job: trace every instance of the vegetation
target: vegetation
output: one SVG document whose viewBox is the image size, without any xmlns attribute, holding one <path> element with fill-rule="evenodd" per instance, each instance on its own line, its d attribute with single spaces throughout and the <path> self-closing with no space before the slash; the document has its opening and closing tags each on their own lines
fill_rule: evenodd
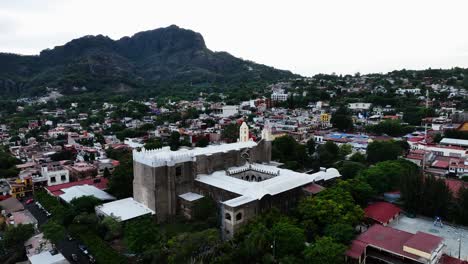
<svg viewBox="0 0 468 264">
<path fill-rule="evenodd" d="M 283 136 L 275 139 L 272 143 L 272 159 L 277 160 L 284 163 L 284 167 L 290 169 L 294 170 L 303 169 L 306 165 L 308 161 L 308 156 L 306 147 L 303 145 L 298 143 L 295 139 L 290 136 Z"/>
</svg>

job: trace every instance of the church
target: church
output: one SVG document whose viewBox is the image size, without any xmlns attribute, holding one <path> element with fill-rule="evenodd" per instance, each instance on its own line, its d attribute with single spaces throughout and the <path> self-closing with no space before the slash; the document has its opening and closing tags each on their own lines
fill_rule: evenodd
<svg viewBox="0 0 468 264">
<path fill-rule="evenodd" d="M 162 222 L 178 214 L 190 218 L 192 205 L 198 200 L 206 196 L 213 198 L 219 205 L 223 235 L 228 238 L 232 237 L 236 230 L 254 216 L 273 207 L 286 211 L 297 204 L 300 198 L 304 196 L 306 187 L 317 182 L 326 181 L 340 177 L 339 173 L 335 168 L 323 169 L 313 174 L 301 173 L 277 167 L 271 160 L 272 137 L 270 128 L 267 123 L 262 131 L 262 139 L 256 142 L 249 138 L 249 129 L 245 121 L 241 126 L 238 141 L 230 144 L 210 145 L 204 148 L 182 149 L 172 152 L 169 147 L 151 150 L 133 150 L 134 174 L 133 191 L 135 200 L 145 205 L 156 212 L 157 221 Z"/>
</svg>

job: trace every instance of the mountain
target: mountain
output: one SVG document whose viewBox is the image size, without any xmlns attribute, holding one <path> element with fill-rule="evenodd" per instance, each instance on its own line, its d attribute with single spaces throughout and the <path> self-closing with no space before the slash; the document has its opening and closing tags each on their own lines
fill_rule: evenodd
<svg viewBox="0 0 468 264">
<path fill-rule="evenodd" d="M 71 41 L 62 46 L 44 50 L 38 56 L 25 56 L 7 53 L 0 53 L 0 93 L 8 96 L 31 95 L 38 95 L 43 93 L 46 87 L 57 88 L 63 93 L 67 94 L 86 91 L 136 91 L 143 89 L 157 89 L 164 85 L 170 85 L 179 87 L 202 86 L 215 86 L 223 88 L 231 88 L 251 82 L 272 82 L 297 76 L 290 72 L 277 69 L 237 58 L 226 52 L 214 52 L 207 48 L 201 34 L 172 25 L 168 27 L 137 33 L 131 37 L 124 37 L 118 40 L 114 40 L 102 35 L 82 37 Z"/>
</svg>

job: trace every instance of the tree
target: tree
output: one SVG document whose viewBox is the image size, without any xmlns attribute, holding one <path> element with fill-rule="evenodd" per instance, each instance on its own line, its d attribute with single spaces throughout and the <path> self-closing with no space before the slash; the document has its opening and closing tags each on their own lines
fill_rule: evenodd
<svg viewBox="0 0 468 264">
<path fill-rule="evenodd" d="M 305 237 L 304 230 L 294 225 L 290 222 L 286 221 L 280 221 L 274 225 L 271 231 L 273 239 L 274 244 L 273 245 L 275 253 L 274 252 L 275 257 L 281 258 L 290 255 L 299 255 L 304 248 L 305 242 Z"/>
<path fill-rule="evenodd" d="M 314 242 L 311 246 L 307 247 L 304 251 L 304 256 L 307 263 L 319 263 L 336 264 L 340 264 L 344 263 L 344 255 L 346 248 L 346 246 L 335 242 L 332 238 L 328 237 L 321 237 Z"/>
<path fill-rule="evenodd" d="M 366 156 L 363 154 L 359 152 L 357 152 L 353 154 L 349 159 L 349 161 L 356 162 L 364 164 L 366 161 Z"/>
<path fill-rule="evenodd" d="M 163 147 L 163 145 L 160 139 L 150 139 L 145 143 L 144 148 L 148 150 L 154 149 L 158 149 Z"/>
<path fill-rule="evenodd" d="M 170 136 L 169 141 L 170 142 L 168 142 L 171 149 L 172 150 L 174 151 L 179 149 L 180 145 L 180 133 L 176 131 L 173 131 Z"/>
<path fill-rule="evenodd" d="M 354 237 L 355 235 L 355 231 L 353 226 L 349 224 L 345 223 L 335 223 L 331 225 L 329 225 L 326 227 L 324 232 L 325 236 L 329 237 L 336 241 L 345 245 L 348 245 Z"/>
<path fill-rule="evenodd" d="M 339 156 L 341 159 L 345 159 L 346 156 L 352 153 L 352 146 L 349 144 L 342 144 L 339 148 Z"/>
<path fill-rule="evenodd" d="M 121 223 L 117 221 L 114 217 L 111 217 L 107 216 L 100 223 L 104 228 L 106 230 L 105 237 L 106 240 L 110 240 L 119 237 L 122 233 L 122 227 Z"/>
<path fill-rule="evenodd" d="M 353 178 L 358 175 L 360 171 L 364 170 L 367 167 L 361 163 L 357 162 L 349 161 L 341 161 L 337 167 L 337 168 L 344 179 L 348 179 Z"/>
<path fill-rule="evenodd" d="M 307 150 L 309 155 L 311 155 L 315 152 L 316 144 L 314 139 L 313 137 L 309 139 L 306 144 Z"/>
<path fill-rule="evenodd" d="M 339 130 L 344 131 L 348 131 L 353 129 L 353 119 L 352 121 L 351 115 L 346 107 L 341 106 L 332 116 L 332 117 L 330 121 L 334 128 L 336 128 Z"/>
<path fill-rule="evenodd" d="M 399 120 L 386 120 L 384 121 L 379 123 L 375 125 L 372 125 L 365 128 L 369 132 L 377 134 L 385 134 L 390 136 L 397 137 L 402 136 L 413 131 L 414 131 L 414 127 L 408 126 L 403 126 Z"/>
<path fill-rule="evenodd" d="M 207 229 L 199 232 L 187 233 L 183 233 L 176 236 L 170 239 L 167 243 L 168 259 L 168 263 L 203 263 L 207 259 L 209 259 L 214 249 L 217 245 L 221 243 L 221 239 L 218 230 L 215 228 L 211 229 Z"/>
<path fill-rule="evenodd" d="M 388 160 L 396 160 L 400 154 L 401 155 L 403 150 L 399 144 L 394 141 L 375 141 L 368 144 L 367 151 L 367 161 L 371 163 L 375 163 Z"/>
<path fill-rule="evenodd" d="M 236 124 L 227 124 L 229 125 L 225 126 L 221 134 L 221 138 L 227 142 L 235 142 L 237 141 L 239 137 L 239 133 L 240 125 Z"/>
<path fill-rule="evenodd" d="M 289 169 L 299 169 L 304 167 L 308 161 L 308 157 L 306 147 L 303 145 L 298 143 L 293 137 L 289 136 L 283 136 L 275 139 L 272 143 L 272 159 L 277 160 L 283 163 L 285 163 L 285 167 Z"/>
<path fill-rule="evenodd" d="M 403 179 L 412 175 L 417 172 L 417 168 L 414 167 L 415 165 L 403 160 L 399 160 L 397 161 L 388 161 L 380 162 L 375 165 L 361 172 L 360 175 L 376 192 L 380 194 L 385 192 L 392 191 L 401 187 L 404 187 L 403 184 L 400 184 Z"/>
<path fill-rule="evenodd" d="M 95 211 L 95 206 L 102 204 L 101 200 L 93 196 L 82 196 L 77 198 L 73 198 L 70 203 L 73 207 L 74 210 L 78 213 L 84 213 L 82 212 L 90 213 L 94 213 Z"/>
<path fill-rule="evenodd" d="M 336 223 L 347 223 L 351 225 L 355 225 L 359 223 L 363 217 L 364 214 L 362 209 L 356 204 L 350 192 L 346 189 L 339 186 L 337 187 L 329 188 L 321 192 L 316 197 L 308 197 L 300 201 L 297 209 L 301 224 L 305 227 L 308 234 L 322 232 L 329 225 Z M 315 228 L 315 230 L 309 230 L 310 227 Z"/>
<path fill-rule="evenodd" d="M 457 213 L 456 218 L 457 216 L 457 222 L 463 225 L 468 225 L 468 188 L 461 188 L 458 193 L 457 204 Z"/>
<path fill-rule="evenodd" d="M 319 146 L 317 151 L 318 153 L 318 159 L 320 163 L 320 166 L 327 167 L 331 167 L 339 158 L 339 148 L 334 142 L 328 141 L 324 144 Z"/>
<path fill-rule="evenodd" d="M 64 239 L 65 235 L 65 230 L 64 226 L 60 224 L 55 221 L 51 220 L 46 223 L 47 224 L 42 225 L 41 229 L 43 232 L 45 237 L 55 244 Z"/>
<path fill-rule="evenodd" d="M 130 156 L 126 156 L 120 160 L 120 165 L 116 167 L 109 181 L 108 187 L 108 191 L 115 196 L 120 199 L 130 197 L 133 195 L 133 163 Z"/>
<path fill-rule="evenodd" d="M 196 146 L 199 147 L 205 147 L 209 145 L 209 139 L 206 137 L 202 137 L 197 141 Z"/>
<path fill-rule="evenodd" d="M 24 250 L 24 242 L 28 240 L 34 233 L 34 227 L 32 224 L 28 224 L 24 225 L 20 224 L 15 227 L 16 226 L 9 226 L 6 230 L 3 235 L 3 239 L 6 247 L 15 250 Z"/>
<path fill-rule="evenodd" d="M 196 201 L 196 202 L 193 208 L 193 214 L 194 220 L 199 221 L 203 221 L 207 223 L 209 225 L 214 227 L 217 225 L 218 221 L 218 207 L 215 201 L 210 197 L 204 197 Z"/>
<path fill-rule="evenodd" d="M 152 218 L 148 216 L 145 216 L 140 218 L 129 221 L 125 226 L 124 233 L 124 242 L 130 251 L 139 254 L 143 254 L 147 253 L 156 249 L 162 249 L 163 244 L 165 240 L 163 236 L 155 224 Z"/>
<path fill-rule="evenodd" d="M 107 179 L 109 179 L 111 175 L 108 168 L 106 166 L 103 173 L 103 177 Z"/>
</svg>

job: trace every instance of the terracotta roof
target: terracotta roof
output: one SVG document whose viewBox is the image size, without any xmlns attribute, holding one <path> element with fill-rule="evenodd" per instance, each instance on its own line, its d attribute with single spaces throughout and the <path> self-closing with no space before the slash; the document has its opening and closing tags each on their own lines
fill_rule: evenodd
<svg viewBox="0 0 468 264">
<path fill-rule="evenodd" d="M 441 160 L 437 160 L 432 163 L 432 167 L 441 168 L 447 168 L 449 167 L 449 163 L 450 162 Z"/>
<path fill-rule="evenodd" d="M 424 235 L 413 234 L 389 227 L 385 227 L 378 224 L 372 226 L 365 232 L 358 236 L 358 238 L 354 240 L 350 249 L 345 253 L 350 257 L 355 258 L 363 253 L 365 246 L 371 246 L 399 255 L 419 261 L 420 257 L 404 251 L 403 246 L 410 242 L 412 247 L 424 249 L 428 249 L 435 244 L 436 240 L 441 242 L 442 238 L 430 235 L 431 237 Z M 422 237 L 429 239 L 431 241 L 420 241 Z M 418 236 L 414 239 L 411 239 L 415 236 Z"/>
<path fill-rule="evenodd" d="M 88 179 L 72 182 L 46 187 L 49 193 L 50 193 L 55 196 L 58 196 L 64 193 L 62 190 L 63 189 L 69 188 L 74 186 L 83 185 L 91 185 L 101 190 L 103 190 L 107 189 L 108 179 L 104 178 L 98 178 L 94 179 Z M 99 179 L 99 182 L 97 182 L 97 179 Z"/>
<path fill-rule="evenodd" d="M 304 189 L 304 190 L 312 194 L 316 194 L 320 192 L 326 188 L 322 186 L 314 183 L 312 183 L 302 188 Z"/>
<path fill-rule="evenodd" d="M 434 251 L 439 245 L 443 240 L 441 237 L 433 235 L 428 233 L 420 232 L 419 231 L 409 239 L 404 245 L 404 246 L 419 250 L 423 252 L 430 253 Z"/>
<path fill-rule="evenodd" d="M 346 255 L 355 259 L 358 259 L 364 253 L 365 249 L 367 246 L 367 244 L 363 242 L 358 240 L 353 240 L 355 241 L 352 241 L 351 247 L 347 250 Z"/>
<path fill-rule="evenodd" d="M 374 220 L 380 223 L 388 223 L 390 219 L 391 219 L 395 216 L 401 212 L 401 209 L 394 205 L 390 203 L 386 202 L 378 202 L 368 206 L 364 209 L 365 213 L 365 216 Z"/>
</svg>

